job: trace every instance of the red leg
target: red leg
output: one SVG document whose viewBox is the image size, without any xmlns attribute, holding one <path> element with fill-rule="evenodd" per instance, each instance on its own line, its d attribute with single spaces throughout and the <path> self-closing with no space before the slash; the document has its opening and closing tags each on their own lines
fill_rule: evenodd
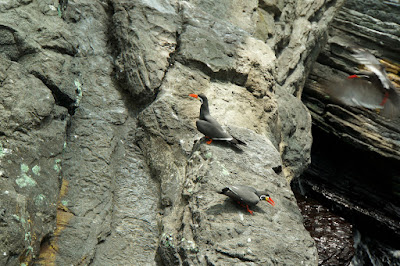
<svg viewBox="0 0 400 266">
<path fill-rule="evenodd" d="M 385 106 L 383 105 L 387 102 L 389 95 L 390 94 L 386 91 L 383 99 L 381 103 L 380 104 L 381 106 Z"/>
<path fill-rule="evenodd" d="M 253 211 L 249 209 L 248 205 L 246 205 L 247 211 L 252 215 L 253 215 Z"/>
<path fill-rule="evenodd" d="M 248 212 L 252 215 L 253 215 L 253 211 L 249 209 L 248 205 L 245 204 L 240 201 L 237 201 L 237 202 L 241 207 L 246 208 Z"/>
<path fill-rule="evenodd" d="M 209 139 L 205 142 L 208 144 L 211 144 L 212 142 L 212 138 L 210 138 L 206 136 L 206 139 Z"/>
</svg>

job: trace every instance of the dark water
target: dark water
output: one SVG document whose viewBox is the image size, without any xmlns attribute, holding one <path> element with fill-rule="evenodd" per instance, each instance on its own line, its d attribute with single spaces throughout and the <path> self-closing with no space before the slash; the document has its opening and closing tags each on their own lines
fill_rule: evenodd
<svg viewBox="0 0 400 266">
<path fill-rule="evenodd" d="M 372 223 L 368 220 L 356 219 L 342 206 L 324 198 L 323 194 L 317 194 L 309 184 L 302 184 L 301 180 L 297 179 L 292 182 L 292 188 L 296 197 L 299 207 L 303 215 L 305 228 L 309 231 L 316 243 L 319 256 L 319 265 L 350 265 L 354 266 L 363 265 L 372 265 L 376 266 L 385 265 L 400 265 L 400 244 L 396 236 L 391 237 L 376 224 Z"/>
<path fill-rule="evenodd" d="M 356 251 L 355 255 L 352 260 L 350 264 L 355 266 L 362 265 L 372 265 L 376 266 L 391 265 L 400 265 L 400 249 L 383 243 L 382 241 L 369 237 L 367 233 L 361 233 L 357 230 L 355 230 L 354 235 L 354 240 Z"/>
<path fill-rule="evenodd" d="M 313 144 L 311 152 L 311 164 L 301 177 L 293 180 L 291 185 L 303 215 L 305 226 L 316 242 L 319 254 L 319 265 L 400 265 L 400 162 L 392 158 L 385 158 L 371 150 L 362 150 L 358 147 L 313 126 Z"/>
<path fill-rule="evenodd" d="M 297 201 L 303 215 L 305 228 L 308 230 L 316 243 L 319 255 L 319 265 L 348 265 L 353 257 L 354 256 L 353 239 L 353 226 L 343 218 L 335 214 L 316 200 L 302 195 L 298 191 L 294 190 Z"/>
</svg>

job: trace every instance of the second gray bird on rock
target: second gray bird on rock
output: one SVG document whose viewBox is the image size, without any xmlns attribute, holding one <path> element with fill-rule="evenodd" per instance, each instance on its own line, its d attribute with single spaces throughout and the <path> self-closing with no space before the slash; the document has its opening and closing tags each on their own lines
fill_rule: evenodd
<svg viewBox="0 0 400 266">
<path fill-rule="evenodd" d="M 249 209 L 249 205 L 254 206 L 259 202 L 263 200 L 267 201 L 269 203 L 274 206 L 276 202 L 274 202 L 266 191 L 259 191 L 252 187 L 247 186 L 243 185 L 232 185 L 226 187 L 222 189 L 223 190 L 217 193 L 222 194 L 223 194 L 231 198 L 247 209 L 247 210 L 251 215 L 254 212 Z"/>
</svg>

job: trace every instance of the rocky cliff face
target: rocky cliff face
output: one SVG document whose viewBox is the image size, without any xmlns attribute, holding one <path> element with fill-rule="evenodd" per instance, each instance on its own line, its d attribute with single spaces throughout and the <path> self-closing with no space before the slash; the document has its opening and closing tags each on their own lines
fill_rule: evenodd
<svg viewBox="0 0 400 266">
<path fill-rule="evenodd" d="M 0 156 L 0 208 L 1 244 L 0 265 L 15 265 L 19 263 L 108 265 L 113 264 L 199 264 L 224 265 L 232 263 L 254 264 L 315 265 L 317 261 L 315 244 L 303 226 L 301 216 L 287 181 L 300 174 L 310 162 L 311 132 L 310 115 L 299 99 L 306 75 L 319 50 L 318 43 L 324 38 L 329 22 L 343 1 L 69 1 L 65 10 L 55 1 L 9 1 L 0 2 L 0 91 L 1 95 Z M 201 136 L 194 127 L 199 113 L 199 103 L 188 97 L 188 93 L 201 93 L 208 95 L 212 115 L 248 144 L 241 152 L 223 144 L 207 145 L 197 141 Z M 267 188 L 276 203 L 275 207 L 259 204 L 252 216 L 215 191 L 231 183 L 249 184 L 258 188 Z"/>
<path fill-rule="evenodd" d="M 399 218 L 400 166 L 399 162 L 400 158 L 399 148 L 400 140 L 400 117 L 387 118 L 372 110 L 350 107 L 336 104 L 326 98 L 325 85 L 329 82 L 340 80 L 350 74 L 354 74 L 358 67 L 356 63 L 352 61 L 346 46 L 355 45 L 369 50 L 385 65 L 393 84 L 399 88 L 400 36 L 398 31 L 400 22 L 400 10 L 398 1 L 361 1 L 353 0 L 347 2 L 335 18 L 330 28 L 328 42 L 317 59 L 304 89 L 303 100 L 310 110 L 313 117 L 313 133 L 314 139 L 312 159 L 313 162 L 302 180 L 304 186 L 308 185 L 319 197 L 334 203 L 338 210 L 363 233 L 393 245 L 398 249 L 398 240 L 400 236 Z M 380 254 L 377 261 L 382 260 L 383 264 L 399 263 L 398 257 Z M 361 245 L 355 253 L 363 253 Z M 366 257 L 373 257 L 373 250 Z M 368 264 L 368 262 L 357 262 L 363 264 Z"/>
</svg>

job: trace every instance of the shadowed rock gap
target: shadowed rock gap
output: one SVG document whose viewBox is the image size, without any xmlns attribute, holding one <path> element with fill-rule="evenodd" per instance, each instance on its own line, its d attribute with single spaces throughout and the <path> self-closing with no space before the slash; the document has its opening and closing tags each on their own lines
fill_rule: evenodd
<svg viewBox="0 0 400 266">
<path fill-rule="evenodd" d="M 75 111 L 76 107 L 77 108 L 75 99 L 72 99 L 69 95 L 65 93 L 57 86 L 53 84 L 52 85 L 52 81 L 43 76 L 39 73 L 33 71 L 32 74 L 42 81 L 49 89 L 51 91 L 54 98 L 56 102 L 56 104 L 64 107 L 68 109 L 68 113 L 72 116 L 74 115 Z"/>
<path fill-rule="evenodd" d="M 331 206 L 337 204 L 336 210 L 340 211 L 353 223 L 357 224 L 358 227 L 365 230 L 372 224 L 380 230 L 371 230 L 371 234 L 376 233 L 376 237 L 387 239 L 392 239 L 400 234 L 400 228 L 396 222 L 397 216 L 396 206 L 392 203 L 397 201 L 398 197 L 393 191 L 393 185 L 396 185 L 395 181 L 396 175 L 400 170 L 394 159 L 382 158 L 373 153 L 361 152 L 353 149 L 351 145 L 341 143 L 337 137 L 332 137 L 314 127 L 314 135 L 316 140 L 314 143 L 312 164 L 306 172 L 301 180 L 303 186 L 307 186 L 312 191 L 317 194 L 321 194 L 324 196 L 317 196 L 320 200 L 326 197 Z M 335 183 L 325 182 L 321 182 L 321 180 L 330 180 L 335 179 Z M 369 223 L 364 222 L 367 218 Z"/>
</svg>

